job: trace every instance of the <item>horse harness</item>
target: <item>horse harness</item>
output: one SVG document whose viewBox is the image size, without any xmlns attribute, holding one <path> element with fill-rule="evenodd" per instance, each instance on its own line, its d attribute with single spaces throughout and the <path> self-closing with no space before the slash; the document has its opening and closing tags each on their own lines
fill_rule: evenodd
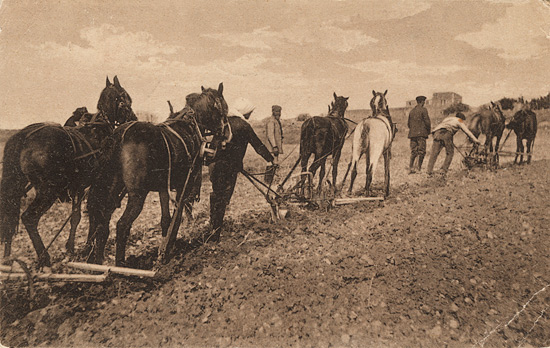
<svg viewBox="0 0 550 348">
<path fill-rule="evenodd" d="M 33 134 L 47 127 L 52 127 L 61 128 L 70 139 L 75 157 L 72 158 L 75 161 L 91 156 L 97 165 L 98 162 L 97 153 L 101 152 L 99 148 L 95 149 L 94 148 L 82 133 L 81 133 L 74 127 L 66 126 L 62 126 L 56 123 L 45 122 L 36 125 L 37 127 L 33 129 L 26 135 L 26 140 Z M 94 114 L 91 120 L 88 124 L 91 124 L 95 122 L 99 113 L 98 114 Z M 86 146 L 89 151 L 79 155 L 79 152 L 83 152 L 86 150 L 82 144 Z"/>
<path fill-rule="evenodd" d="M 390 135 L 390 140 L 388 145 L 384 150 L 384 152 L 390 151 L 391 147 L 395 134 L 394 128 L 394 124 L 395 123 L 391 122 L 391 118 L 388 117 L 389 115 L 382 112 L 378 112 L 375 116 L 371 117 L 380 120 L 386 127 Z"/>
</svg>

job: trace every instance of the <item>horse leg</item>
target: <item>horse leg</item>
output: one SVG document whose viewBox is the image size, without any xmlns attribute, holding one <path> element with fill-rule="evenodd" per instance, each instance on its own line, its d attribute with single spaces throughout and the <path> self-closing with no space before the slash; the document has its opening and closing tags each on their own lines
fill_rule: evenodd
<svg viewBox="0 0 550 348">
<path fill-rule="evenodd" d="M 371 157 L 369 152 L 367 152 L 366 155 L 366 175 L 365 192 L 365 196 L 368 197 L 370 196 L 370 187 L 372 183 L 373 173 L 373 163 L 371 163 Z"/>
<path fill-rule="evenodd" d="M 527 164 L 530 164 L 531 160 L 531 153 L 533 145 L 534 138 L 528 138 L 526 142 L 527 160 Z"/>
<path fill-rule="evenodd" d="M 318 190 L 319 194 L 322 190 L 323 184 L 323 182 L 326 172 L 326 158 L 321 161 L 319 179 Z"/>
<path fill-rule="evenodd" d="M 119 221 L 117 222 L 116 241 L 116 253 L 115 262 L 117 266 L 122 266 L 125 261 L 125 255 L 126 245 L 132 224 L 142 211 L 147 193 L 146 191 L 139 191 L 135 192 L 129 192 L 127 205 L 125 210 Z"/>
<path fill-rule="evenodd" d="M 166 237 L 169 226 L 170 226 L 171 220 L 169 209 L 169 203 L 170 199 L 169 192 L 166 190 L 160 190 L 159 193 L 159 197 L 161 208 L 161 223 L 162 237 Z"/>
<path fill-rule="evenodd" d="M 72 209 L 70 223 L 70 230 L 69 237 L 65 245 L 65 247 L 68 253 L 72 254 L 74 253 L 75 237 L 77 228 L 81 220 L 81 198 L 85 192 L 78 190 L 72 197 Z"/>
<path fill-rule="evenodd" d="M 523 139 L 519 139 L 518 146 L 519 144 L 518 152 L 520 156 L 519 165 L 523 164 L 524 157 L 524 153 L 525 149 L 523 143 Z"/>
<path fill-rule="evenodd" d="M 357 174 L 357 161 L 353 161 L 353 159 L 351 163 L 350 161 L 351 168 L 350 185 L 348 189 L 348 194 L 352 195 L 352 190 Z"/>
<path fill-rule="evenodd" d="M 333 164 L 332 173 L 333 187 L 335 194 L 338 190 L 337 189 L 337 180 L 338 166 L 341 154 L 341 150 L 338 150 L 333 156 Z"/>
<path fill-rule="evenodd" d="M 8 259 L 11 255 L 12 240 L 18 228 L 21 204 L 21 198 L 25 193 L 25 187 L 26 181 L 18 180 L 16 178 L 15 182 L 7 181 L 5 173 L 0 188 L 0 243 L 4 244 L 3 260 L 9 263 Z M 6 163 L 4 163 L 4 168 L 6 168 Z"/>
<path fill-rule="evenodd" d="M 390 168 L 391 150 L 389 147 L 384 153 L 384 160 L 385 180 L 385 197 L 389 197 L 390 187 Z"/>
<path fill-rule="evenodd" d="M 303 197 L 305 194 L 305 188 L 307 177 L 303 174 L 307 172 L 307 167 L 309 159 L 311 155 L 311 153 L 305 153 L 300 155 L 301 159 L 301 172 L 302 174 L 298 186 L 299 184 L 300 189 L 300 193 Z M 312 184 L 310 183 L 308 182 L 308 184 Z"/>
<path fill-rule="evenodd" d="M 317 154 L 315 154 L 314 159 L 314 160 L 309 168 L 309 172 L 311 173 L 311 178 L 313 179 L 317 171 L 317 170 L 321 165 Z M 313 190 L 313 182 L 311 183 L 311 187 Z"/>
<path fill-rule="evenodd" d="M 499 163 L 499 154 L 500 142 L 502 135 L 502 133 L 499 133 L 496 138 L 495 149 L 495 153 L 496 165 L 500 164 Z"/>
<path fill-rule="evenodd" d="M 54 190 L 46 190 L 46 192 L 37 189 L 37 194 L 34 200 L 21 216 L 21 219 L 28 233 L 38 257 L 38 262 L 39 266 L 51 266 L 50 257 L 37 230 L 40 218 L 45 214 L 55 201 L 56 197 Z"/>
<path fill-rule="evenodd" d="M 518 162 L 520 151 L 521 147 L 523 146 L 521 137 L 516 133 L 516 152 L 514 160 L 514 164 L 517 164 Z"/>
</svg>

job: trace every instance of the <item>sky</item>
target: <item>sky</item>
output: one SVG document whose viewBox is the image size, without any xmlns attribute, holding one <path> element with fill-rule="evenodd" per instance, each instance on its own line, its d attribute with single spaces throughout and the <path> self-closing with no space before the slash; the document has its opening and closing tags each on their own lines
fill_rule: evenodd
<svg viewBox="0 0 550 348">
<path fill-rule="evenodd" d="M 450 91 L 463 95 L 463 103 L 475 106 L 505 97 L 538 97 L 550 92 L 550 0 L 362 0 L 159 0 L 155 1 L 133 0 L 0 0 L 0 129 L 20 128 L 32 123 L 46 121 L 63 123 L 77 107 L 85 106 L 93 113 L 107 76 L 112 80 L 115 74 L 132 98 L 134 111 L 152 113 L 162 122 L 169 114 L 167 99 L 179 110 L 184 107 L 185 95 L 200 91 L 201 86 L 216 88 L 220 82 L 224 82 L 224 96 L 229 104 L 239 97 L 247 97 L 256 107 L 253 118 L 262 119 L 271 115 L 271 104 L 282 105 L 283 118 L 295 117 L 301 113 L 317 114 L 325 113 L 334 93 L 349 97 L 349 109 L 367 109 L 373 90 L 387 91 L 389 107 L 402 107 L 417 96 Z"/>
</svg>

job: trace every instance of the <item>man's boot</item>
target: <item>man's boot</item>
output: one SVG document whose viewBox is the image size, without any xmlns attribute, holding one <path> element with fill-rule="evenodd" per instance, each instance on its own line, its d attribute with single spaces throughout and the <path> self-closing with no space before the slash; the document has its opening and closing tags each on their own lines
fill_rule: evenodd
<svg viewBox="0 0 550 348">
<path fill-rule="evenodd" d="M 412 154 L 411 153 L 409 168 L 409 174 L 414 174 L 415 172 L 414 165 L 416 157 L 416 155 Z"/>
<path fill-rule="evenodd" d="M 422 166 L 424 158 L 424 155 L 420 155 L 418 158 L 418 163 L 417 172 L 420 173 L 421 171 Z"/>
</svg>

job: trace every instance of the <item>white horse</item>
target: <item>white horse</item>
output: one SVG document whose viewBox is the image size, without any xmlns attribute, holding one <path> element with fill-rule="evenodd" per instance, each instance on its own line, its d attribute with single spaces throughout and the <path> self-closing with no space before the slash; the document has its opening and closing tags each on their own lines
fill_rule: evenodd
<svg viewBox="0 0 550 348">
<path fill-rule="evenodd" d="M 365 195 L 369 197 L 373 174 L 374 175 L 380 156 L 384 155 L 385 183 L 385 197 L 389 196 L 390 180 L 390 169 L 391 145 L 397 129 L 391 119 L 386 99 L 387 90 L 383 93 L 373 91 L 373 97 L 370 103 L 373 111 L 373 115 L 363 120 L 356 126 L 352 147 L 352 157 L 350 162 L 343 182 L 344 182 L 351 166 L 351 182 L 347 193 L 351 195 L 354 182 L 357 175 L 357 164 L 363 154 L 366 154 L 366 178 Z"/>
</svg>

